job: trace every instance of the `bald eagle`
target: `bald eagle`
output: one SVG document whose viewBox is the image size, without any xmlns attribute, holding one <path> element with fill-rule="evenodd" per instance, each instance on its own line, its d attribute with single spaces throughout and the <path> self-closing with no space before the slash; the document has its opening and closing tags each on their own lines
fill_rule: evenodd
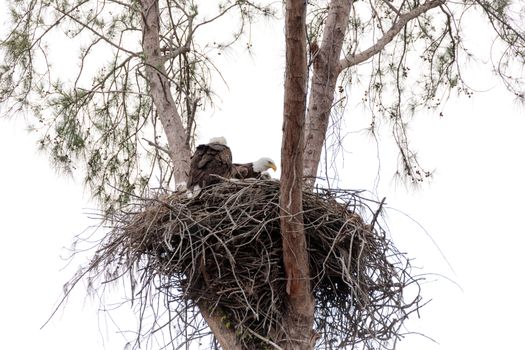
<svg viewBox="0 0 525 350">
<path fill-rule="evenodd" d="M 241 164 L 234 163 L 232 171 L 232 177 L 237 179 L 256 178 L 262 178 L 264 172 L 265 172 L 269 169 L 276 171 L 277 168 L 274 161 L 270 158 L 264 157 L 254 162 Z"/>
<path fill-rule="evenodd" d="M 227 146 L 225 137 L 221 137 L 217 138 L 212 138 L 208 144 L 202 144 L 198 146 L 191 159 L 187 188 L 191 190 L 201 189 L 207 186 L 220 182 L 220 178 L 212 175 L 215 175 L 226 178 L 230 178 L 232 174 L 232 154 L 230 148 Z"/>
</svg>

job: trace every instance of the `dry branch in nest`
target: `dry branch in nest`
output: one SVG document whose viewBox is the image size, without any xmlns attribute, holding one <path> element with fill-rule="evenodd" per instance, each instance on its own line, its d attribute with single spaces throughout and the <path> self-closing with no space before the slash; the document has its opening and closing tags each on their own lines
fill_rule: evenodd
<svg viewBox="0 0 525 350">
<path fill-rule="evenodd" d="M 205 189 L 195 198 L 188 199 L 185 194 L 164 194 L 138 202 L 130 210 L 120 212 L 114 219 L 114 227 L 102 242 L 96 255 L 83 274 L 106 281 L 131 276 L 132 300 L 143 310 L 154 305 L 151 301 L 155 295 L 167 312 L 154 311 L 150 330 L 139 330 L 139 336 L 156 332 L 164 327 L 180 331 L 169 336 L 187 341 L 203 336 L 202 324 L 196 321 L 197 304 L 220 316 L 225 327 L 233 327 L 246 349 L 271 349 L 286 311 L 286 285 L 282 256 L 282 247 L 279 223 L 279 181 L 263 180 L 246 182 L 226 181 Z M 419 284 L 410 274 L 409 260 L 395 248 L 378 222 L 381 204 L 364 198 L 356 191 L 319 189 L 303 194 L 304 218 L 310 261 L 311 283 L 316 302 L 315 327 L 320 337 L 316 347 L 325 349 L 362 348 L 368 349 L 391 346 L 400 336 L 400 328 L 404 320 L 420 307 Z M 411 284 L 416 292 L 408 301 L 404 294 Z"/>
</svg>

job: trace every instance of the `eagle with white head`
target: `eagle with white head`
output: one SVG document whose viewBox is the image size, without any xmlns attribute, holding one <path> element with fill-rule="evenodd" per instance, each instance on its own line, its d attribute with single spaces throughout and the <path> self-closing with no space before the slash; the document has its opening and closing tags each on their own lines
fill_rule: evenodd
<svg viewBox="0 0 525 350">
<path fill-rule="evenodd" d="M 254 162 L 241 164 L 235 163 L 232 166 L 232 177 L 238 179 L 257 178 L 259 179 L 264 177 L 264 174 L 267 174 L 267 170 L 272 169 L 276 171 L 277 168 L 275 162 L 271 159 L 267 157 L 264 157 Z"/>
</svg>

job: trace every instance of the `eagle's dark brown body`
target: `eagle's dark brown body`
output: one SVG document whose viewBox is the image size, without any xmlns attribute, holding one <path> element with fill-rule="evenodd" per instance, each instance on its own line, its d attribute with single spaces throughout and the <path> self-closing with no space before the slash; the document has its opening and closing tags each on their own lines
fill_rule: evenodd
<svg viewBox="0 0 525 350">
<path fill-rule="evenodd" d="M 214 175 L 226 178 L 230 178 L 232 174 L 232 154 L 229 146 L 219 143 L 200 144 L 191 159 L 190 170 L 188 178 L 188 189 L 192 189 L 197 185 L 201 188 L 220 182 L 220 178 Z"/>
</svg>

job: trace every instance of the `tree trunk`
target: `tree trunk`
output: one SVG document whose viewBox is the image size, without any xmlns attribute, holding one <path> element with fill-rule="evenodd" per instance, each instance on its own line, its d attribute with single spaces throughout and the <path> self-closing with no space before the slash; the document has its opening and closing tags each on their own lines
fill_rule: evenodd
<svg viewBox="0 0 525 350">
<path fill-rule="evenodd" d="M 340 59 L 342 47 L 353 2 L 352 0 L 332 0 L 329 6 L 329 11 L 323 32 L 322 42 L 313 62 L 314 68 L 311 83 L 311 89 L 306 119 L 304 167 L 304 174 L 309 187 L 314 185 L 322 150 L 325 140 L 329 121 L 330 113 L 334 99 L 335 88 L 339 74 L 345 69 L 363 62 L 380 52 L 386 45 L 392 41 L 408 22 L 431 9 L 443 4 L 444 0 L 430 0 L 404 13 L 400 13 L 398 17 L 390 29 L 370 47 L 358 53 Z"/>
<path fill-rule="evenodd" d="M 322 150 L 324 144 L 329 121 L 330 112 L 334 99 L 335 88 L 340 71 L 340 59 L 342 47 L 349 19 L 350 12 L 353 1 L 349 0 L 333 0 L 330 4 L 328 14 L 323 32 L 323 37 L 319 51 L 315 54 L 313 62 L 313 74 L 311 80 L 311 89 L 306 119 L 304 167 L 304 174 L 309 187 L 313 186 L 316 178 Z"/>
<path fill-rule="evenodd" d="M 280 187 L 281 229 L 283 245 L 283 254 L 285 271 L 287 279 L 288 309 L 283 323 L 285 334 L 280 342 L 285 349 L 313 349 L 312 343 L 314 303 L 310 288 L 309 262 L 304 231 L 302 209 L 304 122 L 306 106 L 307 79 L 306 38 L 305 22 L 306 14 L 306 2 L 302 0 L 287 0 L 286 5 L 286 60 L 283 135 L 281 154 L 281 165 L 282 169 Z"/>
<path fill-rule="evenodd" d="M 189 169 L 189 162 L 191 155 L 191 151 L 186 140 L 186 133 L 180 116 L 177 110 L 176 105 L 170 90 L 170 83 L 164 66 L 165 60 L 161 55 L 159 37 L 160 39 L 159 31 L 160 27 L 159 18 L 159 7 L 158 0 L 141 0 L 143 40 L 143 50 L 145 63 L 146 76 L 149 83 L 150 91 L 155 106 L 168 141 L 170 156 L 173 164 L 175 183 L 179 184 L 186 181 Z M 180 54 L 185 50 L 181 47 Z"/>
<path fill-rule="evenodd" d="M 168 141 L 170 156 L 173 164 L 174 176 L 176 184 L 186 182 L 190 164 L 191 152 L 183 124 L 170 90 L 170 83 L 164 66 L 165 60 L 161 55 L 159 37 L 159 7 L 158 0 L 141 0 L 143 35 L 143 51 L 145 56 L 146 72 L 147 79 L 149 83 L 151 95 Z M 221 347 L 226 350 L 238 350 L 243 349 L 235 336 L 235 330 L 226 328 L 222 323 L 219 315 L 211 315 L 206 306 L 200 303 L 199 308 L 203 317 L 214 334 Z M 176 51 L 180 54 L 188 50 L 184 47 Z"/>
<path fill-rule="evenodd" d="M 221 321 L 220 316 L 215 314 L 211 315 L 206 304 L 201 301 L 198 305 L 202 316 L 207 323 L 214 335 L 222 349 L 227 350 L 242 350 L 242 347 L 235 333 L 235 329 L 227 328 Z"/>
</svg>

